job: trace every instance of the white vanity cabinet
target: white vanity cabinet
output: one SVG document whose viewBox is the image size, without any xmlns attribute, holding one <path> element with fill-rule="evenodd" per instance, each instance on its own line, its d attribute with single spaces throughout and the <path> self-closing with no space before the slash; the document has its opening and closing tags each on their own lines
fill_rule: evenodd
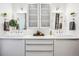
<svg viewBox="0 0 79 59">
<path fill-rule="evenodd" d="M 19 39 L 1 39 L 0 42 L 0 56 L 79 56 L 79 45 L 78 47 L 79 43 L 79 40 L 75 39 L 23 39 L 25 40 L 21 39 L 23 40 Z"/>
<path fill-rule="evenodd" d="M 0 42 L 0 56 L 24 56 L 25 51 L 24 48 L 24 40 L 19 40 L 15 39 L 11 40 L 13 39 L 1 39 Z"/>
<path fill-rule="evenodd" d="M 33 40 L 26 40 L 26 56 L 53 56 L 53 40 L 48 39 L 50 40 L 40 39 L 35 39 Z"/>
<path fill-rule="evenodd" d="M 71 40 L 54 40 L 54 55 L 57 56 L 79 56 L 79 40 L 73 39 Z"/>
<path fill-rule="evenodd" d="M 1 40 L 0 42 L 0 57 L 1 55 Z"/>
</svg>

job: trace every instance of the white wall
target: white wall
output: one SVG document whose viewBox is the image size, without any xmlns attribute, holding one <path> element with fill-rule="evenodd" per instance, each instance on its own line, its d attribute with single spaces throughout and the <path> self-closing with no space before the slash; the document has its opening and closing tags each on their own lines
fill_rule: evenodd
<svg viewBox="0 0 79 59">
<path fill-rule="evenodd" d="M 79 17 L 79 6 L 78 8 L 79 4 L 77 3 L 70 3 L 72 4 L 67 4 L 66 14 L 67 20 L 66 18 L 67 22 L 67 33 L 71 35 L 72 34 L 78 35 L 79 31 L 79 19 L 78 21 Z M 76 30 L 74 31 L 69 31 L 69 22 L 72 21 L 72 18 L 70 14 L 71 12 L 75 12 L 76 13 L 75 20 L 76 26 Z"/>
<path fill-rule="evenodd" d="M 53 33 L 56 31 L 54 30 L 54 25 L 56 24 L 54 22 L 56 21 L 54 19 L 55 18 L 54 16 L 56 12 L 56 7 L 59 7 L 59 11 L 63 15 L 63 30 L 62 30 L 63 33 L 66 33 L 64 35 L 67 34 L 67 35 L 71 35 L 75 33 L 77 36 L 79 32 L 79 21 L 78 18 L 79 18 L 79 7 L 78 6 L 79 6 L 79 4 L 76 4 L 76 3 L 74 4 L 73 3 L 69 4 L 68 3 L 66 4 L 66 3 L 62 3 L 60 4 L 60 3 L 58 4 L 58 3 L 51 4 L 51 25 L 52 25 L 51 28 L 52 29 Z M 17 16 L 16 15 L 17 13 L 21 13 L 21 9 L 22 7 L 24 8 L 23 11 L 24 13 L 29 13 L 27 12 L 28 11 L 28 7 L 27 4 L 24 3 L 24 4 L 23 3 L 21 4 L 20 2 L 18 5 L 17 3 L 10 4 L 10 3 L 0 3 L 0 14 L 5 12 L 8 13 L 8 20 L 10 20 L 11 18 L 15 18 L 16 20 Z M 71 21 L 71 17 L 70 17 L 70 14 L 71 12 L 75 11 L 77 14 L 75 22 L 76 22 L 76 30 L 75 31 L 69 31 L 69 22 Z M 32 28 L 28 29 L 24 31 L 27 34 L 29 35 L 32 34 L 38 30 L 38 28 L 32 29 Z M 3 34 L 6 33 L 6 32 L 3 31 L 3 23 L 4 21 L 1 15 L 0 15 L 0 32 L 2 33 L 3 32 Z M 40 29 L 40 31 L 44 32 L 45 34 L 49 34 L 49 31 L 50 29 L 45 28 L 45 29 Z M 28 17 L 27 18 L 28 19 Z M 53 20 L 52 20 L 53 19 Z M 8 32 L 7 33 L 8 33 Z"/>
<path fill-rule="evenodd" d="M 7 13 L 7 20 L 10 20 L 12 17 L 12 5 L 9 3 L 0 3 L 0 33 L 4 32 L 3 31 L 3 27 L 4 19 L 1 15 L 3 13 Z"/>
</svg>

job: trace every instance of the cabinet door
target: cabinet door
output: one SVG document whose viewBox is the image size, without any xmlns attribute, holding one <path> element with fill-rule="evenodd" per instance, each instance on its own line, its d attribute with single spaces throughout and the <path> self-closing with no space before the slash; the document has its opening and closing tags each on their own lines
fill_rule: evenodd
<svg viewBox="0 0 79 59">
<path fill-rule="evenodd" d="M 0 56 L 24 56 L 24 40 L 11 40 L 7 39 L 9 40 L 5 39 L 7 40 L 4 39 L 2 40 L 0 40 Z"/>
<path fill-rule="evenodd" d="M 39 9 L 39 5 L 37 4 L 29 4 L 29 12 L 28 10 L 29 14 L 29 27 L 37 27 L 38 25 L 38 17 L 39 13 L 38 15 Z"/>
<path fill-rule="evenodd" d="M 2 53 L 1 49 L 2 45 L 1 47 L 1 39 L 0 42 L 0 57 L 1 55 L 1 51 Z"/>
<path fill-rule="evenodd" d="M 57 56 L 79 56 L 79 40 L 74 40 L 76 39 L 72 40 L 55 40 L 54 43 L 55 43 L 54 46 L 54 55 Z"/>
<path fill-rule="evenodd" d="M 49 27 L 50 25 L 50 5 L 48 4 L 41 4 L 40 12 L 41 10 L 40 15 L 41 19 L 40 17 L 41 23 L 41 27 Z"/>
</svg>

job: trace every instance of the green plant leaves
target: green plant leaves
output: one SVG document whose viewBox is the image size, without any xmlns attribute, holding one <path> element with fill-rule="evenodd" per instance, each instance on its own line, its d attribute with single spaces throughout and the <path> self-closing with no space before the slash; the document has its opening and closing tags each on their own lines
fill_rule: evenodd
<svg viewBox="0 0 79 59">
<path fill-rule="evenodd" d="M 17 21 L 13 19 L 9 21 L 9 25 L 12 27 L 16 27 L 17 25 Z"/>
</svg>

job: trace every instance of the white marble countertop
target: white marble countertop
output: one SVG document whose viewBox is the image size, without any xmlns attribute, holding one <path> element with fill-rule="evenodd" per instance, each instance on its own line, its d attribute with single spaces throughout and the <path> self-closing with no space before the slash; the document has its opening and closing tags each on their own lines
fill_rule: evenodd
<svg viewBox="0 0 79 59">
<path fill-rule="evenodd" d="M 29 35 L 25 36 L 0 36 L 0 39 L 79 39 L 79 37 L 75 36 L 47 36 L 49 35 L 45 36 L 32 36 Z"/>
<path fill-rule="evenodd" d="M 69 34 L 59 35 L 51 35 L 39 36 L 28 35 L 25 33 L 18 33 L 20 34 L 16 33 L 9 33 L 8 32 L 0 34 L 0 39 L 79 39 L 79 35 L 75 34 L 76 35 L 72 34 L 74 35 Z"/>
</svg>

